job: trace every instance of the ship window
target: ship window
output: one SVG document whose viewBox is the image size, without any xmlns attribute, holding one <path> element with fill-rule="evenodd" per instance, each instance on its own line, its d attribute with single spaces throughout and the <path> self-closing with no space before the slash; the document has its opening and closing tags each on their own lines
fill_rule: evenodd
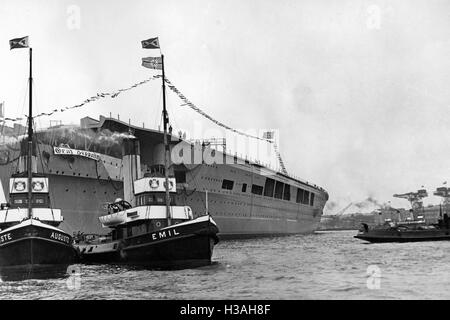
<svg viewBox="0 0 450 320">
<path fill-rule="evenodd" d="M 186 172 L 184 171 L 174 171 L 175 178 L 177 183 L 186 183 Z"/>
<path fill-rule="evenodd" d="M 303 196 L 304 190 L 299 188 L 297 190 L 296 202 L 298 203 L 302 203 L 303 199 Z"/>
<path fill-rule="evenodd" d="M 283 195 L 283 199 L 286 200 L 290 201 L 291 197 L 290 192 L 290 185 L 286 184 L 285 183 Z"/>
<path fill-rule="evenodd" d="M 262 195 L 263 193 L 263 187 L 255 184 L 252 185 L 252 190 L 251 190 L 253 194 Z"/>
<path fill-rule="evenodd" d="M 314 205 L 314 201 L 315 195 L 314 193 L 311 193 L 310 200 L 310 205 L 313 206 Z"/>
<path fill-rule="evenodd" d="M 280 181 L 276 181 L 275 189 L 275 193 L 274 197 L 278 199 L 282 199 L 283 193 L 283 185 L 285 185 L 281 182 Z"/>
<path fill-rule="evenodd" d="M 309 194 L 310 192 L 305 190 L 303 196 L 303 202 L 301 203 L 305 204 L 309 204 Z"/>
<path fill-rule="evenodd" d="M 233 189 L 234 181 L 224 179 L 222 183 L 222 189 L 231 190 Z"/>
<path fill-rule="evenodd" d="M 247 188 L 247 184 L 245 182 L 242 186 L 242 192 L 244 192 L 245 193 Z"/>
<path fill-rule="evenodd" d="M 275 181 L 273 179 L 267 178 L 265 183 L 264 192 L 264 196 L 273 197 L 273 193 L 275 184 Z"/>
</svg>

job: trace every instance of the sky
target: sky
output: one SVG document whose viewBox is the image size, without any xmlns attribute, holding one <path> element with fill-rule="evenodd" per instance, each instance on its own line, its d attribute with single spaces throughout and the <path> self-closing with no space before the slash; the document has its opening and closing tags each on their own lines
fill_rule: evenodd
<svg viewBox="0 0 450 320">
<path fill-rule="evenodd" d="M 350 203 L 389 202 L 394 206 L 409 207 L 406 200 L 392 198 L 392 194 L 414 191 L 424 186 L 430 194 L 450 178 L 450 89 L 450 1 L 400 0 L 395 1 L 359 0 L 268 0 L 126 1 L 2 0 L 0 4 L 0 102 L 4 100 L 6 117 L 18 117 L 26 113 L 27 101 L 28 53 L 26 49 L 9 50 L 9 39 L 28 35 L 33 49 L 34 106 L 37 113 L 78 104 L 95 94 L 127 87 L 159 72 L 141 67 L 141 57 L 159 56 L 159 50 L 142 50 L 141 40 L 158 36 L 165 59 L 166 75 L 189 100 L 219 121 L 239 130 L 277 129 L 281 155 L 289 172 L 326 189 L 330 197 L 325 213 L 332 214 Z M 52 119 L 75 124 L 84 116 L 112 115 L 133 124 L 156 128 L 160 123 L 162 94 L 160 82 L 153 81 L 113 98 L 98 100 L 79 109 L 40 118 L 37 127 L 47 127 Z M 173 93 L 167 92 L 168 110 L 173 127 L 209 137 L 216 135 L 218 127 L 183 105 Z M 425 204 L 438 203 L 440 199 L 432 196 L 425 199 Z"/>
</svg>

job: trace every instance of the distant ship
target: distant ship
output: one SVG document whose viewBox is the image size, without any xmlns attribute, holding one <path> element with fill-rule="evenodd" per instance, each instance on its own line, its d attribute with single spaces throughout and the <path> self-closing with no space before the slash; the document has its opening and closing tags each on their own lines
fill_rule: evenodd
<svg viewBox="0 0 450 320">
<path fill-rule="evenodd" d="M 362 226 L 355 238 L 371 242 L 408 242 L 429 241 L 450 240 L 450 219 L 446 209 L 450 203 L 450 189 L 445 187 L 438 187 L 433 195 L 439 196 L 443 198 L 444 212 L 441 204 L 439 207 L 439 215 L 432 217 L 425 215 L 426 211 L 421 200 L 429 195 L 425 189 L 421 189 L 416 192 L 411 192 L 403 194 L 395 194 L 394 197 L 408 199 L 412 205 L 410 211 L 400 210 L 386 210 L 392 217 L 386 217 L 386 212 L 380 212 L 379 217 L 384 217 L 384 221 L 378 220 L 378 224 L 370 226 L 366 223 L 362 223 Z"/>
<path fill-rule="evenodd" d="M 46 174 L 52 187 L 52 203 L 64 212 L 65 221 L 59 226 L 67 232 L 103 233 L 107 231 L 99 225 L 98 218 L 106 212 L 103 204 L 113 202 L 117 197 L 132 202 L 132 182 L 124 181 L 124 163 L 131 160 L 135 166 L 132 175 L 134 180 L 150 174 L 158 173 L 163 167 L 163 132 L 131 125 L 120 120 L 101 116 L 99 120 L 86 117 L 80 120 L 80 126 L 56 126 L 36 132 L 37 150 L 42 160 L 37 163 L 37 170 Z M 314 232 L 318 227 L 328 195 L 324 189 L 311 183 L 293 177 L 285 173 L 267 167 L 257 162 L 237 157 L 218 150 L 214 150 L 215 156 L 224 160 L 222 164 L 207 164 L 202 158 L 200 163 L 186 164 L 171 164 L 170 172 L 177 180 L 177 203 L 191 207 L 195 216 L 204 215 L 205 206 L 218 225 L 221 239 L 229 238 L 306 233 Z M 14 128 L 3 128 L 3 132 L 8 133 L 9 137 L 0 150 L 0 178 L 6 198 L 8 195 L 8 180 L 11 174 L 18 171 L 20 149 L 25 145 L 13 141 L 11 137 L 23 134 L 21 125 Z M 181 143 L 190 150 L 202 152 L 209 147 L 209 143 L 191 143 L 178 136 L 171 135 L 170 144 L 171 150 Z M 129 154 L 127 150 L 123 150 L 121 141 L 130 137 L 135 137 L 140 145 L 136 154 Z"/>
</svg>

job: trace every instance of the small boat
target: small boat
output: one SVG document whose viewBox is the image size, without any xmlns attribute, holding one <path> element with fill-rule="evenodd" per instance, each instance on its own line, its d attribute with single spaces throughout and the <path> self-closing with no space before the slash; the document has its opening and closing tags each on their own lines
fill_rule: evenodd
<svg viewBox="0 0 450 320">
<path fill-rule="evenodd" d="M 32 102 L 32 48 L 29 48 L 30 68 L 29 91 L 28 138 L 22 145 L 22 152 L 19 161 L 22 165 L 17 174 L 11 176 L 9 193 L 10 197 L 9 202 L 1 204 L 0 211 L 0 275 L 3 280 L 17 280 L 33 278 L 45 278 L 64 275 L 69 265 L 75 263 L 78 257 L 77 252 L 72 243 L 72 237 L 57 227 L 63 220 L 60 209 L 52 209 L 50 202 L 49 185 L 48 178 L 43 175 L 37 175 L 32 168 L 35 161 L 34 157 Z M 19 47 L 28 47 L 27 40 Z"/>
<path fill-rule="evenodd" d="M 429 224 L 424 220 L 422 216 L 418 216 L 418 220 L 413 220 L 398 222 L 386 221 L 385 225 L 375 226 L 371 228 L 365 223 L 362 224 L 362 227 L 354 238 L 376 243 L 385 242 L 410 242 L 427 241 L 450 240 L 450 232 L 448 215 L 444 214 L 444 219 L 440 219 L 438 224 Z"/>
<path fill-rule="evenodd" d="M 174 203 L 176 191 L 176 181 L 174 177 L 169 179 L 171 197 L 169 209 L 170 217 L 166 217 L 165 192 L 165 178 L 145 177 L 134 181 L 135 194 L 138 206 L 133 207 L 126 201 L 119 199 L 112 203 L 108 204 L 108 214 L 98 217 L 103 227 L 111 228 L 112 232 L 106 236 L 84 235 L 75 240 L 81 256 L 81 263 L 115 263 L 161 269 L 173 269 L 197 267 L 211 264 L 211 259 L 214 246 L 219 240 L 217 236 L 218 229 L 216 224 L 210 215 L 205 215 L 194 219 L 190 206 L 178 206 Z"/>
<path fill-rule="evenodd" d="M 364 222 L 355 238 L 371 242 L 406 242 L 433 241 L 450 240 L 450 220 L 447 213 L 442 214 L 442 206 L 440 206 L 439 218 L 437 219 L 437 223 L 433 223 L 427 222 L 423 215 L 424 210 L 422 200 L 429 195 L 425 189 L 421 189 L 416 192 L 410 192 L 402 194 L 393 194 L 394 197 L 406 199 L 411 203 L 411 208 L 409 211 L 409 216 L 402 220 L 400 210 L 396 210 L 399 216 L 396 222 L 389 218 L 385 219 L 383 224 L 370 227 Z M 450 189 L 444 187 L 436 188 L 434 195 L 440 196 L 444 198 L 444 203 L 447 203 L 450 198 Z"/>
</svg>

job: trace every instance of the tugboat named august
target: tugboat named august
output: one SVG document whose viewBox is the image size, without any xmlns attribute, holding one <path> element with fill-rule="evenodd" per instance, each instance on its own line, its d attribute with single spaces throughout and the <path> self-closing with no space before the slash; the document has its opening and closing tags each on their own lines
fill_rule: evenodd
<svg viewBox="0 0 450 320">
<path fill-rule="evenodd" d="M 26 145 L 22 143 L 22 152 L 27 154 L 20 157 L 21 171 L 23 172 L 11 176 L 9 190 L 9 203 L 2 203 L 0 209 L 0 274 L 3 280 L 15 280 L 33 278 L 51 277 L 65 273 L 69 265 L 75 262 L 78 256 L 76 250 L 72 244 L 72 237 L 56 227 L 63 221 L 61 210 L 51 208 L 50 202 L 48 178 L 42 175 L 33 174 L 33 163 L 37 163 L 33 154 L 32 80 L 32 48 L 30 50 L 29 105 L 28 128 L 28 137 Z M 28 48 L 28 37 L 10 40 L 11 49 L 18 48 Z"/>
</svg>

